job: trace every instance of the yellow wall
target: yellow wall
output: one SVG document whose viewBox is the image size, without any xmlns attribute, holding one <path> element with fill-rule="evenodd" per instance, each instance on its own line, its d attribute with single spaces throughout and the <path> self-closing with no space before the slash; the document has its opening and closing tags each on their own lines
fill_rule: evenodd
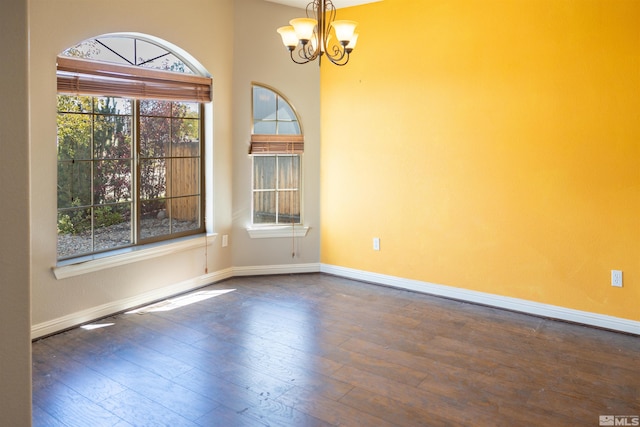
<svg viewBox="0 0 640 427">
<path fill-rule="evenodd" d="M 633 0 L 388 0 L 338 11 L 338 18 L 359 20 L 359 44 L 346 68 L 323 63 L 321 74 L 321 219 L 321 261 L 327 264 L 486 292 L 640 321 L 640 2 Z M 624 270 L 624 288 L 610 287 L 610 269 Z M 372 237 L 381 237 L 381 252 L 372 251 Z"/>
</svg>

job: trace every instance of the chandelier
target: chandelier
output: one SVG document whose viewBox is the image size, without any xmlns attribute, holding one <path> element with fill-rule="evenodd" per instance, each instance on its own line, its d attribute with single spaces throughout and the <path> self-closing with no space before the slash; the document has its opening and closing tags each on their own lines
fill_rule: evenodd
<svg viewBox="0 0 640 427">
<path fill-rule="evenodd" d="M 290 20 L 290 25 L 278 28 L 277 32 L 281 35 L 283 43 L 290 53 L 291 59 L 298 64 L 304 64 L 318 59 L 319 63 L 324 54 L 334 64 L 342 66 L 348 62 L 351 53 L 355 47 L 358 35 L 355 31 L 358 22 L 346 20 L 335 20 L 336 10 L 331 0 L 312 0 L 306 7 L 306 18 L 298 18 Z"/>
</svg>

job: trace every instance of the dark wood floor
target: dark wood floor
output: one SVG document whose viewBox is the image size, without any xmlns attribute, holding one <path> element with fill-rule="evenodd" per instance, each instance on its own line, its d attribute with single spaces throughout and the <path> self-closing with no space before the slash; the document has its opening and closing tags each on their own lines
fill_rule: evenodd
<svg viewBox="0 0 640 427">
<path fill-rule="evenodd" d="M 234 278 L 202 290 L 234 290 L 172 310 L 113 316 L 96 323 L 107 325 L 96 329 L 75 329 L 33 343 L 33 423 L 37 426 L 321 426 L 599 426 L 599 415 L 640 415 L 640 341 L 638 337 L 564 323 L 319 274 Z"/>
</svg>

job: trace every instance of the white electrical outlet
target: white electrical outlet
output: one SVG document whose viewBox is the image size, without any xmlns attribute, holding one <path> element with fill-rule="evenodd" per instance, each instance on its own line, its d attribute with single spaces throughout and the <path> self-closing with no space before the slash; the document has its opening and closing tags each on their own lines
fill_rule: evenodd
<svg viewBox="0 0 640 427">
<path fill-rule="evenodd" d="M 222 247 L 227 247 L 228 245 L 228 235 L 223 235 L 222 238 Z"/>
<path fill-rule="evenodd" d="M 375 237 L 374 239 L 373 237 L 373 250 L 378 251 L 380 250 L 380 238 Z"/>
<path fill-rule="evenodd" d="M 618 287 L 623 287 L 623 278 L 622 271 L 620 270 L 611 270 L 611 286 Z"/>
</svg>

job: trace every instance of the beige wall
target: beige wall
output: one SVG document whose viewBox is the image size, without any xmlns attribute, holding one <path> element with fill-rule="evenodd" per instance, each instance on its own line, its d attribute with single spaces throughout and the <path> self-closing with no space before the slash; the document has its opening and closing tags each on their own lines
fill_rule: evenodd
<svg viewBox="0 0 640 427">
<path fill-rule="evenodd" d="M 276 264 L 315 263 L 319 262 L 319 104 L 319 70 L 314 63 L 302 68 L 291 63 L 274 29 L 301 12 L 295 9 L 266 3 L 261 0 L 195 0 L 176 8 L 176 2 L 167 0 L 137 1 L 121 0 L 103 3 L 74 0 L 34 0 L 30 2 L 27 28 L 27 3 L 23 0 L 3 1 L 0 17 L 2 56 L 13 65 L 6 70 L 0 87 L 2 91 L 0 138 L 3 156 L 11 159 L 1 171 L 2 200 L 11 200 L 10 204 L 3 203 L 3 221 L 6 226 L 0 249 L 0 315 L 4 326 L 0 350 L 2 421 L 11 420 L 13 425 L 30 425 L 30 329 L 35 325 L 69 325 L 81 314 L 92 313 L 142 295 L 156 295 L 178 283 L 189 283 L 232 274 L 233 266 L 266 266 Z M 64 49 L 90 37 L 111 32 L 138 32 L 163 39 L 185 50 L 205 67 L 214 79 L 214 101 L 207 121 L 213 148 L 207 151 L 209 197 L 207 211 L 208 231 L 229 235 L 230 246 L 223 249 L 219 238 L 206 250 L 199 248 L 64 279 L 56 279 L 52 271 L 56 263 L 56 184 L 55 57 Z M 250 160 L 246 153 L 250 130 L 250 86 L 252 81 L 271 85 L 287 96 L 302 117 L 307 147 L 304 162 L 304 222 L 312 228 L 309 235 L 296 243 L 296 259 L 291 259 L 291 239 L 248 239 L 245 227 L 250 219 Z"/>
<path fill-rule="evenodd" d="M 29 143 L 27 81 L 28 70 L 27 5 L 26 0 L 3 0 L 0 7 L 0 56 L 5 64 L 0 81 L 0 156 L 2 163 L 0 170 L 0 198 L 2 205 L 2 236 L 0 240 L 0 336 L 0 425 L 27 426 L 31 424 L 31 367 L 29 330 L 30 324 L 29 291 L 29 223 L 28 219 L 29 205 L 29 176 L 28 171 Z"/>
<path fill-rule="evenodd" d="M 244 267 L 318 263 L 319 259 L 319 97 L 319 69 L 317 62 L 298 66 L 292 62 L 276 31 L 279 26 L 286 25 L 289 20 L 304 14 L 302 10 L 278 5 L 260 0 L 246 0 L 234 2 L 236 13 L 234 39 L 234 81 L 233 188 L 233 220 L 232 249 L 234 266 L 240 269 Z M 303 157 L 303 222 L 310 227 L 308 235 L 293 242 L 291 238 L 250 239 L 246 230 L 251 221 L 251 158 L 247 155 L 251 130 L 251 82 L 266 84 L 278 90 L 287 98 L 300 116 L 305 137 L 305 153 Z M 294 245 L 296 256 L 292 258 L 292 245 Z"/>
<path fill-rule="evenodd" d="M 56 97 L 55 58 L 62 50 L 92 36 L 114 32 L 138 32 L 158 37 L 183 49 L 199 61 L 212 75 L 214 83 L 213 116 L 207 124 L 215 123 L 213 135 L 214 150 L 206 152 L 207 160 L 213 162 L 213 175 L 209 173 L 207 179 L 214 183 L 213 198 L 208 200 L 213 213 L 212 232 L 227 233 L 231 224 L 230 188 L 231 184 L 231 164 L 230 151 L 232 127 L 232 65 L 233 0 L 196 0 L 177 7 L 175 2 L 166 0 L 93 2 L 78 0 L 64 0 L 60 1 L 34 0 L 31 4 L 30 18 L 31 56 L 30 72 L 32 133 L 32 153 L 31 168 L 32 198 L 31 223 L 33 227 L 31 269 L 33 279 L 32 312 L 32 325 L 40 325 L 60 319 L 72 319 L 75 314 L 90 311 L 97 307 L 107 306 L 203 276 L 207 266 L 210 273 L 231 267 L 230 249 L 222 248 L 218 239 L 206 250 L 199 248 L 57 281 L 51 269 L 56 265 L 56 135 L 55 102 Z"/>
<path fill-rule="evenodd" d="M 60 327 L 87 320 L 96 313 L 105 314 L 110 310 L 123 309 L 125 305 L 175 290 L 175 285 L 200 286 L 212 280 L 231 276 L 235 268 L 319 263 L 319 71 L 316 63 L 303 66 L 292 64 L 274 28 L 301 14 L 300 10 L 258 0 L 198 0 L 179 7 L 172 1 L 120 1 L 101 3 L 72 0 L 57 1 L 33 0 L 30 15 L 31 59 L 30 72 L 32 131 L 31 179 L 33 195 L 30 219 L 34 230 L 30 268 L 33 277 L 32 320 L 35 337 L 54 331 Z M 204 154 L 211 166 L 206 175 L 209 192 L 207 216 L 208 228 L 219 235 L 207 250 L 198 248 L 64 279 L 56 279 L 51 269 L 56 265 L 56 184 L 55 57 L 64 49 L 90 37 L 111 32 L 138 32 L 163 39 L 188 52 L 208 70 L 214 80 L 214 103 L 206 125 L 213 129 L 213 149 Z M 301 116 L 306 138 L 306 153 L 304 157 L 304 220 L 311 228 L 308 236 L 295 241 L 296 257 L 291 257 L 292 240 L 288 238 L 250 239 L 245 228 L 250 223 L 251 189 L 251 161 L 247 153 L 251 124 L 251 85 L 253 81 L 273 86 L 287 96 Z M 222 247 L 220 236 L 229 234 L 229 247 Z"/>
</svg>

